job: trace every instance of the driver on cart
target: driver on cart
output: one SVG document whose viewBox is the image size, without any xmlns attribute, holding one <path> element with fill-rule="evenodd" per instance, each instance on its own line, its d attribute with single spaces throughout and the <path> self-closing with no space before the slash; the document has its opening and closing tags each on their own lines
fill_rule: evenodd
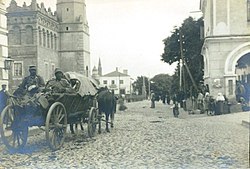
<svg viewBox="0 0 250 169">
<path fill-rule="evenodd" d="M 37 75 L 37 71 L 36 66 L 29 66 L 29 69 L 30 75 L 24 78 L 22 82 L 14 93 L 15 96 L 23 96 L 28 95 L 32 97 L 34 94 L 39 92 L 45 85 L 43 78 L 41 76 Z"/>
<path fill-rule="evenodd" d="M 66 79 L 63 72 L 60 68 L 56 68 L 55 71 L 55 78 L 52 79 L 48 81 L 45 87 L 45 90 L 50 90 L 54 93 L 75 93 L 75 90 L 71 87 L 70 83 Z"/>
</svg>

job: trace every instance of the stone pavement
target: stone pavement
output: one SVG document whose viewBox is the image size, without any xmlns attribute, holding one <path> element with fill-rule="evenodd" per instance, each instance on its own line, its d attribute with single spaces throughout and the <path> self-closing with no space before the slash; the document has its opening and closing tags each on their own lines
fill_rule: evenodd
<svg viewBox="0 0 250 169">
<path fill-rule="evenodd" d="M 44 131 L 39 131 L 29 136 L 27 145 L 23 151 L 18 153 L 11 153 L 7 151 L 3 145 L 0 145 L 0 168 L 53 168 L 87 168 L 94 169 L 117 168 L 126 169 L 140 168 L 144 169 L 149 168 L 198 169 L 202 168 L 207 169 L 226 168 L 239 169 L 245 169 L 249 167 L 249 128 L 242 125 L 242 120 L 249 118 L 249 112 L 237 113 L 218 116 L 194 115 L 181 115 L 182 118 L 174 118 L 170 107 L 157 102 L 155 109 L 151 109 L 149 101 L 130 103 L 125 104 L 129 108 L 124 112 L 118 111 L 115 116 L 115 128 L 111 130 L 111 133 L 106 133 L 103 129 L 103 133 L 94 137 L 93 139 L 87 138 L 85 132 L 79 132 L 78 136 L 67 135 L 64 146 L 59 150 L 55 152 L 51 152 L 46 143 Z"/>
</svg>

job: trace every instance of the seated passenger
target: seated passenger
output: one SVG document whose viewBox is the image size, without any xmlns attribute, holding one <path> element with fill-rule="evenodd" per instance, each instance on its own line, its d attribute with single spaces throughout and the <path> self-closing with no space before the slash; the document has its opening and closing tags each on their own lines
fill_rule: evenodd
<svg viewBox="0 0 250 169">
<path fill-rule="evenodd" d="M 30 75 L 24 78 L 22 82 L 19 86 L 17 90 L 14 93 L 15 96 L 23 96 L 27 94 L 30 94 L 28 95 L 32 96 L 36 93 L 40 91 L 40 88 L 44 87 L 45 85 L 44 81 L 42 77 L 38 75 L 37 74 L 36 66 L 30 66 L 29 69 Z"/>
<path fill-rule="evenodd" d="M 46 87 L 45 85 L 45 90 L 51 89 L 53 91 L 51 92 L 58 93 L 75 93 L 74 89 L 73 89 L 68 81 L 63 77 L 65 77 L 62 71 L 58 68 L 56 68 L 55 71 L 55 78 L 54 78 L 47 82 Z"/>
</svg>

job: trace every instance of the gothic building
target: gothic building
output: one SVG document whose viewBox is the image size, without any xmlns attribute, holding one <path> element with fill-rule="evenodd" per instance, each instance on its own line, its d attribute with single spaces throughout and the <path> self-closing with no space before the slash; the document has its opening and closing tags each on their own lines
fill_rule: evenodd
<svg viewBox="0 0 250 169">
<path fill-rule="evenodd" d="M 73 71 L 90 76 L 90 61 L 89 38 L 89 29 L 86 17 L 86 7 L 85 0 L 57 0 L 56 11 L 52 12 L 50 8 L 46 9 L 43 3 L 37 4 L 36 0 L 32 0 L 30 6 L 25 3 L 21 6 L 18 6 L 15 0 L 12 0 L 7 10 L 7 22 L 9 46 L 9 55 L 14 61 L 11 80 L 12 79 L 12 88 L 16 88 L 24 76 L 28 76 L 28 65 L 37 65 L 38 74 L 42 76 L 46 81 L 53 76 L 55 67 L 59 67 L 64 71 Z"/>
</svg>

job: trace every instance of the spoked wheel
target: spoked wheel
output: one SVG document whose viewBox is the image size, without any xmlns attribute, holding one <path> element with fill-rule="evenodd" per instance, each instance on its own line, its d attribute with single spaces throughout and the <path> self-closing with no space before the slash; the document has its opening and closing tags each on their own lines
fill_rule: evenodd
<svg viewBox="0 0 250 169">
<path fill-rule="evenodd" d="M 19 112 L 16 111 L 13 105 L 9 105 L 5 107 L 1 114 L 0 123 L 0 130 L 1 138 L 3 142 L 9 150 L 17 151 L 25 146 L 27 142 L 28 132 L 28 127 L 26 124 L 22 123 L 20 117 L 17 116 L 20 115 Z"/>
<path fill-rule="evenodd" d="M 88 125 L 88 134 L 90 138 L 94 136 L 95 136 L 96 130 L 96 126 L 98 123 L 97 112 L 96 108 L 92 107 L 91 108 L 89 112 Z"/>
<path fill-rule="evenodd" d="M 67 117 L 66 110 L 63 104 L 59 102 L 55 102 L 49 109 L 46 119 L 46 124 L 45 129 L 46 135 L 46 139 L 49 146 L 52 150 L 57 150 L 63 145 L 65 137 L 67 125 Z"/>
</svg>

